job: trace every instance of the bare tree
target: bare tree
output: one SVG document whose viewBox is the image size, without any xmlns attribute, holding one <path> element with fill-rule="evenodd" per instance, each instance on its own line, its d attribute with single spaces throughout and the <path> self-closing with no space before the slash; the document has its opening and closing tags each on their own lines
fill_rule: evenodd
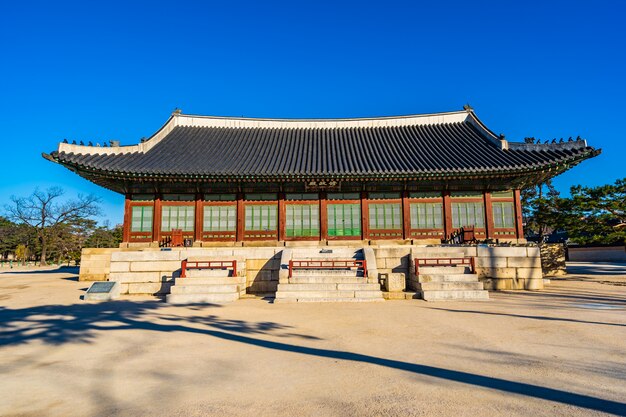
<svg viewBox="0 0 626 417">
<path fill-rule="evenodd" d="M 64 190 L 59 187 L 51 187 L 45 191 L 35 190 L 29 197 L 20 197 L 12 196 L 11 200 L 13 204 L 5 206 L 9 218 L 14 221 L 28 225 L 35 230 L 41 246 L 40 265 L 44 266 L 46 262 L 46 256 L 48 245 L 57 230 L 62 226 L 76 224 L 80 221 L 100 213 L 99 198 L 93 195 L 84 196 L 78 195 L 78 199 L 62 201 L 61 197 L 64 195 Z"/>
</svg>

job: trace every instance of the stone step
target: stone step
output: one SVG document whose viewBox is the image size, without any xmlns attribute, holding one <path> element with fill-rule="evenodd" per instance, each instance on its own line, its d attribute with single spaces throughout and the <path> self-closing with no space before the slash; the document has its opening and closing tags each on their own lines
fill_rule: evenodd
<svg viewBox="0 0 626 417">
<path fill-rule="evenodd" d="M 483 282 L 447 282 L 426 282 L 418 284 L 418 289 L 421 289 L 422 291 L 433 290 L 443 290 L 447 291 L 452 290 L 484 290 Z"/>
<path fill-rule="evenodd" d="M 382 296 L 379 298 L 322 298 L 318 297 L 310 298 L 303 298 L 299 299 L 295 298 L 291 299 L 275 299 L 274 302 L 277 303 L 288 303 L 305 302 L 312 303 L 319 302 L 317 303 L 330 302 L 382 302 L 386 300 Z"/>
<path fill-rule="evenodd" d="M 187 304 L 204 303 L 221 304 L 236 301 L 239 297 L 239 293 L 211 293 L 209 294 L 170 294 L 166 295 L 166 302 L 173 304 Z"/>
<path fill-rule="evenodd" d="M 471 290 L 467 291 L 459 290 L 444 291 L 430 290 L 422 291 L 421 294 L 422 298 L 427 301 L 439 301 L 454 300 L 461 301 L 484 300 L 489 300 L 489 296 L 488 291 L 484 290 Z"/>
<path fill-rule="evenodd" d="M 382 298 L 382 291 L 378 290 L 362 290 L 352 291 L 346 290 L 324 291 L 277 291 L 276 295 L 276 299 L 299 299 L 322 298 L 366 298 Z"/>
<path fill-rule="evenodd" d="M 293 299 L 304 298 L 354 298 L 356 292 L 352 291 L 324 290 L 309 291 L 277 291 L 276 295 L 276 299 L 289 298 Z"/>
<path fill-rule="evenodd" d="M 424 274 L 428 275 L 457 274 L 467 274 L 471 273 L 470 267 L 460 266 L 438 266 L 434 267 L 428 266 L 419 266 L 419 273 L 420 275 Z"/>
<path fill-rule="evenodd" d="M 419 282 L 478 282 L 478 274 L 424 274 L 420 273 L 419 278 Z"/>
<path fill-rule="evenodd" d="M 365 279 L 363 277 L 349 276 L 318 276 L 313 275 L 309 276 L 295 276 L 288 280 L 291 283 L 297 284 L 312 283 L 351 283 L 355 284 L 360 283 L 365 283 Z"/>
<path fill-rule="evenodd" d="M 226 284 L 204 285 L 182 285 L 175 285 L 170 288 L 171 294 L 195 294 L 218 293 L 234 293 L 239 292 L 239 286 L 235 284 Z"/>
<path fill-rule="evenodd" d="M 278 291 L 332 291 L 337 290 L 341 291 L 345 290 L 350 291 L 359 291 L 380 290 L 380 285 L 376 283 L 291 283 L 287 284 L 278 284 Z"/>
<path fill-rule="evenodd" d="M 225 284 L 223 285 L 232 284 L 236 284 L 237 282 L 236 277 L 219 277 L 197 278 L 181 278 L 179 277 L 175 279 L 175 285 L 216 285 Z"/>
<path fill-rule="evenodd" d="M 228 277 L 232 274 L 232 270 L 212 269 L 188 269 L 186 272 L 186 277 L 191 278 L 198 278 L 219 277 Z"/>
</svg>

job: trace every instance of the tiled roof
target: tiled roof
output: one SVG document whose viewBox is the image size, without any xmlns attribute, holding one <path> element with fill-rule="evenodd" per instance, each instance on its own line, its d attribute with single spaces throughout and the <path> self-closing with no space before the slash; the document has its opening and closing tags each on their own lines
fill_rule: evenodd
<svg viewBox="0 0 626 417">
<path fill-rule="evenodd" d="M 482 124 L 471 111 L 435 115 L 389 118 L 345 120 L 272 120 L 209 118 L 175 115 L 148 141 L 132 147 L 101 148 L 62 144 L 49 158 L 73 169 L 125 177 L 164 177 L 226 179 L 262 178 L 275 179 L 326 177 L 361 178 L 391 177 L 402 178 L 429 176 L 439 177 L 537 171 L 557 165 L 573 165 L 600 152 L 581 141 L 538 145 L 511 143 L 497 137 Z"/>
</svg>

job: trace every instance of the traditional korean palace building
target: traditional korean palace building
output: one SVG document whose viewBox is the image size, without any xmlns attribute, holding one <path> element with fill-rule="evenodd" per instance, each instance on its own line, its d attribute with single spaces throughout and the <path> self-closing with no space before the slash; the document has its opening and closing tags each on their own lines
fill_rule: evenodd
<svg viewBox="0 0 626 417">
<path fill-rule="evenodd" d="M 263 119 L 185 115 L 178 111 L 151 137 L 136 145 L 100 147 L 61 143 L 56 151 L 44 156 L 95 183 L 125 196 L 125 209 L 123 242 L 125 247 L 157 247 L 171 241 L 173 231 L 181 230 L 184 239 L 195 247 L 216 246 L 297 246 L 357 244 L 365 245 L 396 244 L 412 245 L 439 244 L 462 228 L 473 229 L 475 239 L 501 242 L 524 243 L 519 190 L 555 176 L 600 152 L 581 140 L 541 144 L 510 142 L 485 126 L 468 106 L 462 111 L 408 116 L 344 119 Z"/>
</svg>

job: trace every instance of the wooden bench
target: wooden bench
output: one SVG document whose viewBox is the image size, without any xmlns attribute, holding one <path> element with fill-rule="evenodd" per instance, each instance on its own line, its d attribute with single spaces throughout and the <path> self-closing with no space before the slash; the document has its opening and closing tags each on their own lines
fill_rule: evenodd
<svg viewBox="0 0 626 417">
<path fill-rule="evenodd" d="M 359 260 L 352 259 L 348 260 L 289 260 L 289 278 L 292 278 L 294 268 L 295 269 L 339 269 L 362 268 L 363 272 L 363 277 L 367 277 L 367 268 L 365 260 Z"/>
<path fill-rule="evenodd" d="M 222 269 L 232 268 L 233 276 L 237 276 L 237 260 L 192 260 L 186 259 L 181 262 L 181 278 L 186 278 L 186 271 L 189 269 L 213 269 L 217 270 Z"/>
<path fill-rule="evenodd" d="M 472 274 L 475 273 L 475 266 L 474 257 L 454 257 L 452 258 L 415 258 L 415 275 L 419 277 L 419 267 L 448 266 L 469 265 Z"/>
</svg>

